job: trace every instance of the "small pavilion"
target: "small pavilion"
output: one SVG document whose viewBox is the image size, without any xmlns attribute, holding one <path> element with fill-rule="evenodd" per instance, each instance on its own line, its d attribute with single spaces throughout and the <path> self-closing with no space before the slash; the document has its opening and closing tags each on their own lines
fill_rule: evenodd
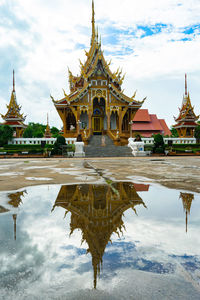
<svg viewBox="0 0 200 300">
<path fill-rule="evenodd" d="M 177 131 L 180 138 L 186 138 L 184 137 L 190 138 L 194 137 L 194 131 L 195 129 L 198 125 L 199 124 L 195 122 L 198 120 L 199 116 L 197 116 L 194 112 L 194 108 L 191 103 L 189 92 L 187 90 L 187 76 L 185 73 L 185 94 L 184 94 L 181 108 L 179 108 L 179 114 L 177 118 L 174 118 L 176 122 L 176 124 L 172 126 L 177 130 Z"/>
<path fill-rule="evenodd" d="M 15 86 L 15 82 L 14 69 L 13 71 L 13 89 L 12 91 L 10 101 L 8 106 L 7 104 L 7 113 L 4 115 L 1 114 L 2 119 L 3 117 L 4 123 L 1 124 L 3 125 L 7 125 L 11 126 L 14 130 L 14 132 L 13 136 L 17 138 L 21 138 L 25 129 L 26 129 L 27 125 L 24 124 L 25 119 L 26 117 L 22 114 L 20 112 L 21 108 L 22 107 L 18 105 L 16 97 Z"/>
</svg>

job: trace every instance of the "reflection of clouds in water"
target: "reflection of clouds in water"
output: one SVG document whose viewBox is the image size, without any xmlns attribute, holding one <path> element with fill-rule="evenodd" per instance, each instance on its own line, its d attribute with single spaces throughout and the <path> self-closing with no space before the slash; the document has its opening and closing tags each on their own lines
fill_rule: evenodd
<svg viewBox="0 0 200 300">
<path fill-rule="evenodd" d="M 28 194 L 24 198 L 17 220 L 17 242 L 13 241 L 13 229 L 12 216 L 0 216 L 1 225 L 0 230 L 0 264 L 4 266 L 0 271 L 3 281 L 1 281 L 2 293 L 0 298 L 6 295 L 6 299 L 64 299 L 79 299 L 84 296 L 88 299 L 130 299 L 142 299 L 145 295 L 147 299 L 162 299 L 164 294 L 169 299 L 174 299 L 174 295 L 177 295 L 176 299 L 198 299 L 192 286 L 183 279 L 177 271 L 177 265 L 182 265 L 185 270 L 193 275 L 195 280 L 198 280 L 198 271 L 200 267 L 199 251 L 200 247 L 199 241 L 198 220 L 195 227 L 190 217 L 189 235 L 185 235 L 184 213 L 183 218 L 178 218 L 174 212 L 171 214 L 172 208 L 176 209 L 180 203 L 174 205 L 176 197 L 179 193 L 174 191 L 175 195 L 173 199 L 169 199 L 166 205 L 164 199 L 160 210 L 165 210 L 165 217 L 159 218 L 159 208 L 152 212 L 152 207 L 157 206 L 160 199 L 155 200 L 155 194 L 150 194 L 151 199 L 147 199 L 148 209 L 137 207 L 138 217 L 130 211 L 126 212 L 123 218 L 127 229 L 120 241 L 116 234 L 112 235 L 113 244 L 108 244 L 103 257 L 103 267 L 98 287 L 100 291 L 95 292 L 91 291 L 93 279 L 91 258 L 90 254 L 86 254 L 87 245 L 84 243 L 81 247 L 81 232 L 77 230 L 69 237 L 70 214 L 63 220 L 64 212 L 62 208 L 56 207 L 52 215 L 50 212 L 60 189 L 60 185 L 50 186 L 31 187 L 27 189 Z M 26 285 L 23 296 L 18 293 L 15 298 L 13 291 L 6 292 L 3 287 L 12 287 L 21 284 L 21 292 Z M 171 196 L 171 192 L 167 191 L 163 197 L 167 199 L 166 195 Z M 144 199 L 149 194 L 141 193 L 140 196 Z M 183 256 L 186 252 L 190 256 Z M 171 291 L 169 296 L 169 286 Z"/>
<path fill-rule="evenodd" d="M 41 266 L 44 262 L 45 258 L 44 254 L 39 251 L 36 245 L 33 245 L 31 239 L 25 231 L 18 225 L 18 237 L 16 241 L 13 238 L 13 231 L 12 216 L 6 216 L 1 224 L 0 231 L 1 240 L 0 253 L 0 263 L 1 267 L 0 272 L 0 287 L 3 288 L 13 289 L 18 287 L 18 285 L 22 285 L 27 281 L 31 281 L 35 279 L 40 277 L 41 270 Z"/>
</svg>

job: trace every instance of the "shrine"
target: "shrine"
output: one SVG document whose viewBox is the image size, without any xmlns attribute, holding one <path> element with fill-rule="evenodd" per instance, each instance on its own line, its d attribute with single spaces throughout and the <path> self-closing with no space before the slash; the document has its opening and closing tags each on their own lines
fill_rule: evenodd
<svg viewBox="0 0 200 300">
<path fill-rule="evenodd" d="M 52 136 L 49 124 L 49 118 L 47 113 L 47 124 L 44 135 L 45 138 L 51 138 Z"/>
<path fill-rule="evenodd" d="M 26 117 L 21 114 L 20 113 L 21 107 L 17 104 L 15 88 L 15 84 L 14 69 L 13 71 L 13 89 L 12 91 L 9 105 L 7 105 L 7 109 L 8 109 L 7 113 L 4 115 L 1 114 L 1 116 L 5 122 L 1 125 L 7 125 L 11 126 L 14 130 L 14 132 L 13 136 L 17 138 L 21 138 L 26 127 L 28 127 L 22 122 L 24 122 Z"/>
<path fill-rule="evenodd" d="M 80 66 L 81 72 L 79 76 L 74 76 L 70 70 L 68 70 L 69 76 L 69 83 L 70 93 L 67 95 L 64 89 L 64 97 L 59 100 L 55 100 L 51 95 L 51 98 L 60 117 L 63 123 L 63 133 L 64 137 L 76 137 L 81 134 L 84 142 L 87 143 L 89 139 L 92 135 L 97 135 L 106 134 L 117 144 L 127 144 L 130 136 L 131 122 L 136 112 L 142 105 L 145 99 L 142 101 L 137 101 L 135 98 L 136 92 L 131 98 L 125 95 L 121 87 L 125 77 L 119 67 L 113 74 L 110 69 L 110 63 L 105 60 L 101 45 L 101 39 L 98 35 L 98 31 L 95 27 L 95 20 L 94 3 L 92 0 L 92 30 L 91 43 L 89 51 L 85 51 L 86 57 L 85 63 L 80 62 Z"/>
<path fill-rule="evenodd" d="M 7 105 L 8 110 L 6 114 L 4 115 L 1 114 L 1 116 L 5 122 L 1 125 L 7 125 L 11 126 L 14 130 L 14 137 L 18 138 L 22 137 L 24 131 L 27 126 L 22 122 L 24 122 L 26 117 L 21 114 L 20 113 L 21 107 L 17 104 L 15 88 L 15 84 L 14 69 L 13 72 L 13 89 L 12 91 L 10 100 L 9 105 Z"/>
<path fill-rule="evenodd" d="M 194 137 L 194 129 L 199 125 L 195 122 L 198 120 L 199 116 L 196 116 L 194 112 L 194 108 L 192 107 L 190 98 L 189 93 L 187 90 L 187 76 L 185 73 L 185 93 L 183 97 L 182 106 L 180 110 L 179 108 L 179 116 L 176 118 L 174 118 L 177 124 L 176 124 L 172 127 L 175 128 L 177 131 L 180 138 L 186 138 L 184 137 L 190 138 Z"/>
</svg>

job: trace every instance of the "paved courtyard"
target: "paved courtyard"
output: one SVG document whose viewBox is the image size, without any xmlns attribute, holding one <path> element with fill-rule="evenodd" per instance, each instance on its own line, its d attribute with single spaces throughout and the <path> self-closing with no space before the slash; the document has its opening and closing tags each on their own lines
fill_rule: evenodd
<svg viewBox="0 0 200 300">
<path fill-rule="evenodd" d="M 38 159 L 0 159 L 0 191 L 13 190 L 28 186 L 46 184 L 59 184 L 80 182 L 97 182 L 102 176 L 112 180 L 145 181 L 158 183 L 170 188 L 175 188 L 193 191 L 196 192 L 200 192 L 200 157 L 150 157 L 146 158 L 114 158 L 76 159 L 72 158 L 68 159 L 64 158 Z"/>
</svg>

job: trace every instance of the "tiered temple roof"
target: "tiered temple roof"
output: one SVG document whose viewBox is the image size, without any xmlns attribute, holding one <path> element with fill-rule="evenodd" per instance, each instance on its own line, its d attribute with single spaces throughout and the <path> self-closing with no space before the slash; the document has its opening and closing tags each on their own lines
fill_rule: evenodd
<svg viewBox="0 0 200 300">
<path fill-rule="evenodd" d="M 165 135 L 171 135 L 171 132 L 168 127 L 164 119 L 158 119 L 156 115 L 157 114 L 149 114 L 148 109 L 139 109 L 136 114 L 133 120 L 132 131 L 140 133 L 143 137 L 151 137 L 153 133 L 154 134 L 158 134 L 159 133 Z"/>
<path fill-rule="evenodd" d="M 98 30 L 95 26 L 95 20 L 94 3 L 92 0 L 92 31 L 90 47 L 89 51 L 85 51 L 86 59 L 84 63 L 80 62 L 80 69 L 81 71 L 79 76 L 74 76 L 68 68 L 69 78 L 69 87 L 70 93 L 68 94 L 63 90 L 64 94 L 63 98 L 56 101 L 51 95 L 51 98 L 63 122 L 63 133 L 65 137 L 71 136 L 70 128 L 72 124 L 77 136 L 80 132 L 80 130 L 84 130 L 87 135 L 87 140 L 96 131 L 100 132 L 105 131 L 113 140 L 124 137 L 129 138 L 125 136 L 129 131 L 129 123 L 134 114 L 142 105 L 145 99 L 138 101 L 135 98 L 135 94 L 131 97 L 126 96 L 123 92 L 121 87 L 125 77 L 119 67 L 116 72 L 112 72 L 110 69 L 111 62 L 107 62 L 101 47 L 101 39 L 98 34 Z M 95 118 L 95 108 L 100 108 L 99 112 L 100 124 L 99 128 L 97 130 L 95 123 L 99 121 Z M 80 121 L 85 124 L 79 128 Z M 116 131 L 119 131 L 119 135 L 117 135 Z M 98 98 L 98 102 L 94 100 Z M 111 117 L 112 113 L 115 117 Z"/>
<path fill-rule="evenodd" d="M 122 75 L 122 71 L 119 67 L 115 73 L 111 72 L 110 67 L 111 61 L 107 62 L 104 57 L 103 52 L 101 48 L 101 40 L 98 35 L 98 29 L 95 28 L 95 20 L 94 3 L 92 0 L 92 28 L 91 45 L 89 51 L 85 51 L 86 59 L 84 65 L 80 60 L 80 66 L 81 72 L 80 76 L 74 76 L 68 68 L 69 78 L 69 83 L 70 93 L 68 96 L 63 89 L 65 97 L 58 101 L 55 101 L 52 97 L 53 103 L 54 101 L 55 106 L 60 105 L 68 105 L 72 102 L 79 100 L 89 88 L 89 82 L 93 75 L 98 74 L 98 72 L 102 74 L 109 79 L 110 84 L 110 88 L 114 94 L 118 97 L 118 99 L 124 102 L 130 103 L 130 105 L 136 105 L 140 106 L 143 102 L 138 101 L 134 99 L 134 97 L 131 98 L 122 93 L 121 86 L 126 75 Z"/>
<path fill-rule="evenodd" d="M 7 113 L 4 115 L 1 114 L 1 116 L 5 122 L 4 121 L 3 125 L 7 125 L 12 126 L 15 132 L 15 137 L 21 137 L 25 128 L 27 127 L 24 123 L 26 117 L 22 114 L 20 112 L 21 108 L 22 107 L 18 105 L 16 97 L 15 87 L 15 83 L 14 70 L 13 71 L 13 89 L 12 91 L 10 101 L 8 106 L 7 104 L 7 109 L 8 109 Z"/>
<path fill-rule="evenodd" d="M 196 126 L 198 126 L 199 125 L 195 122 L 198 120 L 199 116 L 197 116 L 194 112 L 194 107 L 192 107 L 189 93 L 187 90 L 187 76 L 185 73 L 185 94 L 184 94 L 181 108 L 179 108 L 179 114 L 177 118 L 174 118 L 177 124 L 176 124 L 173 126 L 177 131 L 179 135 L 179 137 L 193 137 L 194 135 L 194 130 Z"/>
</svg>

